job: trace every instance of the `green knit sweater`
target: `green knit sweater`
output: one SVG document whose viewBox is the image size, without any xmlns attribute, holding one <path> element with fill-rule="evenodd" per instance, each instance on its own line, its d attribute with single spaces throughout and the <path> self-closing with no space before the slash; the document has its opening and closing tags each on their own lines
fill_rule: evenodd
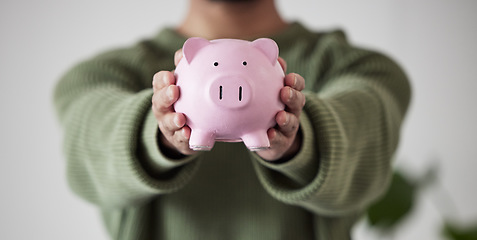
<svg viewBox="0 0 477 240">
<path fill-rule="evenodd" d="M 276 164 L 264 161 L 246 149 L 242 143 L 217 143 L 211 151 L 178 160 L 170 159 L 162 154 L 157 142 L 158 126 L 151 109 L 151 84 L 153 75 L 160 70 L 174 70 L 173 55 L 186 39 L 170 29 L 163 30 L 155 37 L 127 48 L 110 51 L 83 62 L 66 73 L 55 89 L 54 101 L 64 132 L 64 150 L 69 184 L 74 192 L 100 208 L 107 229 L 112 239 L 250 239 L 348 239 L 352 225 L 367 206 L 379 197 L 388 187 L 391 169 L 391 159 L 398 143 L 400 126 L 409 104 L 410 86 L 404 73 L 392 60 L 380 54 L 351 46 L 341 31 L 314 33 L 295 22 L 286 31 L 271 37 L 279 44 L 281 56 L 287 61 L 288 71 L 301 74 L 306 80 L 306 103 L 301 118 L 303 144 L 298 154 L 288 162 Z"/>
</svg>

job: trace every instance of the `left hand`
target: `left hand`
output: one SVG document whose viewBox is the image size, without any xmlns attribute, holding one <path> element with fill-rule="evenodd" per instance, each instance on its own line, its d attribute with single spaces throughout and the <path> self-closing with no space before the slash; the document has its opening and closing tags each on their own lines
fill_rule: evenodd
<svg viewBox="0 0 477 240">
<path fill-rule="evenodd" d="M 256 153 L 262 158 L 268 161 L 275 161 L 281 159 L 286 160 L 294 156 L 299 150 L 301 146 L 302 138 L 298 131 L 300 123 L 299 118 L 306 101 L 303 93 L 301 92 L 305 86 L 305 81 L 303 77 L 295 73 L 286 74 L 284 81 L 285 85 L 280 92 L 280 99 L 286 105 L 285 109 L 277 113 L 275 119 L 277 124 L 275 128 L 270 128 L 267 133 L 270 143 L 270 149 L 259 151 Z M 286 62 L 281 58 L 277 59 L 286 73 Z"/>
</svg>

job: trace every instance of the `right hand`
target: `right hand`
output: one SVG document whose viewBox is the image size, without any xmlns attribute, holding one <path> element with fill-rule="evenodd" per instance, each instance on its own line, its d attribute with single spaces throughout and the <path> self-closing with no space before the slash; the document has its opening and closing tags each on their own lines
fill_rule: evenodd
<svg viewBox="0 0 477 240">
<path fill-rule="evenodd" d="M 152 99 L 152 110 L 158 122 L 160 133 L 159 143 L 163 149 L 167 151 L 166 155 L 177 155 L 178 153 L 186 155 L 191 155 L 197 153 L 189 148 L 189 141 L 191 130 L 186 124 L 186 118 L 184 114 L 175 112 L 172 105 L 177 101 L 180 95 L 179 87 L 175 85 L 176 81 L 173 72 L 165 71 L 160 71 L 154 75 L 152 84 L 154 93 Z M 174 60 L 176 67 L 182 56 L 182 50 L 178 50 L 175 55 Z"/>
</svg>

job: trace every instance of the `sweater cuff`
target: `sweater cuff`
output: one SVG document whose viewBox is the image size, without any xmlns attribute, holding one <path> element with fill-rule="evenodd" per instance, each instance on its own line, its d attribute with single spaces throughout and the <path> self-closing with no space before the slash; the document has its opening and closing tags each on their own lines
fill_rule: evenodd
<svg viewBox="0 0 477 240">
<path fill-rule="evenodd" d="M 331 110 L 324 102 L 313 97 L 307 96 L 307 102 L 301 115 L 300 122 L 304 138 L 303 147 L 295 158 L 286 163 L 282 166 L 274 166 L 270 163 L 259 161 L 255 165 L 258 175 L 260 181 L 269 194 L 275 198 L 286 203 L 294 205 L 299 205 L 317 212 L 315 198 L 321 198 L 323 194 L 323 189 L 327 189 L 325 181 L 332 185 L 334 183 L 329 181 L 330 170 L 330 154 L 334 157 L 341 157 L 333 153 L 339 150 L 338 142 L 329 140 L 343 135 L 336 132 L 341 130 L 337 126 Z M 340 168 L 342 162 L 338 162 L 332 165 L 340 165 L 335 167 Z M 323 212 L 327 209 L 319 209 Z"/>
<path fill-rule="evenodd" d="M 160 134 L 156 118 L 151 110 L 147 114 L 142 131 L 141 144 L 143 147 L 144 154 L 145 164 L 149 171 L 155 174 L 154 175 L 166 173 L 170 170 L 175 169 L 184 165 L 192 161 L 197 158 L 197 155 L 187 156 L 183 158 L 179 159 L 173 159 L 168 157 L 162 153 L 159 147 L 158 138 L 158 134 Z"/>
<path fill-rule="evenodd" d="M 313 133 L 314 131 L 310 120 L 306 112 L 303 111 L 300 117 L 300 129 L 303 139 L 300 149 L 296 155 L 291 159 L 283 163 L 275 163 L 272 161 L 267 161 L 263 159 L 257 154 L 253 153 L 253 158 L 263 166 L 267 168 L 281 173 L 292 179 L 296 183 L 303 186 L 310 182 L 317 174 L 319 166 L 318 150 L 316 147 L 315 141 Z"/>
</svg>

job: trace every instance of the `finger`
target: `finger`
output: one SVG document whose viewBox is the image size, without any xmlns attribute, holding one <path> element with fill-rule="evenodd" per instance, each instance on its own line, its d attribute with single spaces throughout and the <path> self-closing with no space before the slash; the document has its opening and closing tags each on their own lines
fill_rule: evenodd
<svg viewBox="0 0 477 240">
<path fill-rule="evenodd" d="M 278 137 L 277 139 L 278 131 L 278 130 L 274 128 L 270 128 L 269 130 L 268 128 L 267 135 L 269 139 L 270 143 L 270 145 L 271 147 L 276 146 L 280 141 Z"/>
<path fill-rule="evenodd" d="M 188 144 L 189 146 L 190 129 L 186 126 L 185 127 L 180 129 L 180 130 L 175 131 L 173 135 L 173 141 L 179 149 L 180 148 L 187 149 L 189 148 Z M 189 132 L 189 137 L 187 136 L 187 132 Z"/>
<path fill-rule="evenodd" d="M 169 86 L 158 91 L 153 94 L 152 101 L 153 109 L 158 112 L 163 113 L 172 111 L 172 110 L 171 106 L 176 102 L 179 97 L 179 90 L 178 86 L 174 85 L 169 85 Z"/>
<path fill-rule="evenodd" d="M 272 128 L 267 131 L 267 134 L 269 138 L 271 148 L 269 149 L 271 150 L 270 155 L 265 159 L 271 160 L 275 160 L 279 158 L 283 155 L 283 149 L 287 149 L 289 147 L 290 137 L 286 136 L 281 132 L 274 128 Z"/>
<path fill-rule="evenodd" d="M 160 71 L 153 76 L 153 80 L 152 84 L 153 86 L 153 90 L 156 91 L 161 90 L 161 89 L 170 85 L 175 84 L 175 78 L 172 72 L 166 71 Z"/>
<path fill-rule="evenodd" d="M 299 91 L 302 91 L 305 87 L 305 81 L 303 77 L 298 74 L 294 73 L 290 73 L 285 76 L 285 85 L 290 87 Z"/>
<path fill-rule="evenodd" d="M 278 129 L 278 133 L 280 133 L 287 137 L 291 137 L 295 136 L 297 131 L 298 131 L 299 125 L 299 120 L 297 116 L 293 114 L 289 113 L 285 111 L 280 111 L 276 116 L 276 121 L 278 126 L 277 131 Z"/>
<path fill-rule="evenodd" d="M 182 59 L 183 55 L 182 49 L 180 49 L 176 51 L 174 57 L 174 63 L 176 67 L 178 65 L 180 60 Z"/>
<path fill-rule="evenodd" d="M 267 135 L 269 139 L 270 143 L 270 147 L 268 150 L 260 151 L 257 153 L 261 156 L 260 157 L 268 161 L 273 161 L 279 159 L 283 156 L 285 149 L 288 149 L 291 141 L 291 139 L 289 139 L 276 129 L 275 128 L 271 128 L 267 130 Z"/>
<path fill-rule="evenodd" d="M 286 106 L 286 110 L 298 116 L 301 112 L 306 100 L 304 95 L 303 93 L 292 88 L 288 86 L 281 88 L 280 96 L 281 100 Z"/>
<path fill-rule="evenodd" d="M 181 132 L 182 130 L 182 134 L 184 138 L 184 139 L 188 141 L 189 140 L 191 135 L 191 131 L 190 126 L 189 128 L 186 124 L 182 129 Z"/>
<path fill-rule="evenodd" d="M 279 57 L 278 56 L 278 61 L 280 64 L 284 72 L 286 72 L 287 68 L 287 64 L 285 60 L 283 58 Z"/>
<path fill-rule="evenodd" d="M 173 141 L 175 142 L 176 147 L 180 153 L 187 155 L 196 154 L 196 152 L 189 148 L 189 142 L 191 130 L 188 126 L 184 126 L 181 130 L 176 131 L 173 137 Z"/>
<path fill-rule="evenodd" d="M 186 126 L 183 127 L 183 128 L 177 131 L 170 133 L 170 135 L 165 135 L 163 132 L 161 135 L 161 140 L 162 144 L 168 148 L 178 152 L 185 155 L 190 155 L 195 154 L 195 152 L 189 148 L 189 145 L 188 140 L 190 137 L 190 130 L 191 129 Z"/>
<path fill-rule="evenodd" d="M 184 115 L 185 114 L 172 112 L 164 115 L 163 116 L 159 122 L 159 127 L 163 133 L 164 134 L 169 136 L 174 135 L 175 132 L 180 130 L 185 126 L 186 120 L 186 119 Z"/>
</svg>

